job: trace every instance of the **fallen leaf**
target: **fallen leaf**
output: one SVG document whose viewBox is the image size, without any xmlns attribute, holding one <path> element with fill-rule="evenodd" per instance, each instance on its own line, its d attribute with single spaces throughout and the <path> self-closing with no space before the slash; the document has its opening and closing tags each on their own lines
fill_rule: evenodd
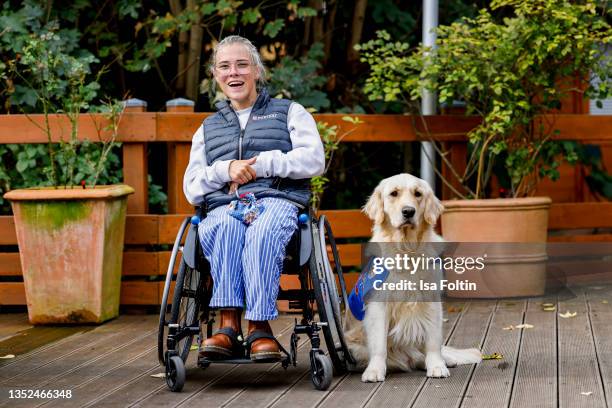
<svg viewBox="0 0 612 408">
<path fill-rule="evenodd" d="M 15 355 L 11 354 L 6 354 L 8 355 L 0 356 L 0 359 L 10 359 L 15 358 Z"/>
<path fill-rule="evenodd" d="M 512 325 L 506 327 L 504 327 L 503 330 L 513 330 L 516 328 Z"/>
<path fill-rule="evenodd" d="M 576 316 L 577 314 L 577 312 L 571 312 L 567 311 L 564 313 L 559 313 L 559 316 L 563 318 L 572 318 Z"/>
<path fill-rule="evenodd" d="M 556 311 L 556 307 L 555 306 L 551 306 L 549 307 L 543 307 L 543 311 L 553 312 Z"/>
<path fill-rule="evenodd" d="M 199 349 L 198 345 L 193 345 L 190 347 L 190 351 L 195 351 L 199 350 Z"/>
<path fill-rule="evenodd" d="M 525 324 L 516 325 L 515 327 L 518 329 L 530 329 L 534 327 L 533 325 L 525 323 Z"/>
<path fill-rule="evenodd" d="M 503 355 L 499 353 L 495 352 L 495 353 L 489 355 L 483 354 L 482 357 L 483 360 L 502 359 L 503 359 Z"/>
<path fill-rule="evenodd" d="M 585 396 L 589 396 L 594 392 L 588 391 L 590 392 L 581 392 L 580 394 Z"/>
<path fill-rule="evenodd" d="M 450 320 L 448 318 L 444 318 L 442 319 L 444 323 L 448 322 Z"/>
<path fill-rule="evenodd" d="M 541 303 L 542 307 L 552 307 L 556 306 L 552 303 L 542 303 L 542 305 Z"/>
<path fill-rule="evenodd" d="M 608 300 L 602 300 L 601 303 L 604 304 L 608 304 L 609 303 Z"/>
<path fill-rule="evenodd" d="M 450 313 L 458 313 L 462 311 L 463 309 L 464 308 L 460 307 L 451 306 L 447 308 L 447 311 Z"/>
<path fill-rule="evenodd" d="M 165 373 L 159 373 L 155 374 L 152 374 L 151 377 L 158 378 L 165 378 Z"/>
</svg>

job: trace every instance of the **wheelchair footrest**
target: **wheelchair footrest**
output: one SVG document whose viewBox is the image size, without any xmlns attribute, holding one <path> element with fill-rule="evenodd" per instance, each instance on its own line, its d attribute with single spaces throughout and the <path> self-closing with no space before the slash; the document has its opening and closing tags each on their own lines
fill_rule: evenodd
<svg viewBox="0 0 612 408">
<path fill-rule="evenodd" d="M 226 364 L 254 364 L 277 363 L 282 363 L 286 360 L 288 360 L 288 356 L 283 356 L 279 362 L 279 360 L 273 361 L 265 361 L 267 360 L 259 361 L 255 361 L 248 358 L 237 358 L 227 359 L 211 360 L 204 358 L 198 360 L 198 366 L 207 366 L 210 364 L 217 364 L 221 363 Z"/>
</svg>

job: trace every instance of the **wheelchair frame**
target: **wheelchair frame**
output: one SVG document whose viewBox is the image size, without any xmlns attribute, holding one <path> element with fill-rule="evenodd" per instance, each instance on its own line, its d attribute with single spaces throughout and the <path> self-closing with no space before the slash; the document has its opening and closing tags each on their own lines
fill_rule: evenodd
<svg viewBox="0 0 612 408">
<path fill-rule="evenodd" d="M 331 385 L 333 372 L 340 374 L 346 371 L 354 362 L 346 344 L 342 329 L 347 304 L 347 293 L 339 256 L 329 222 L 323 214 L 318 220 L 312 213 L 301 212 L 298 217 L 298 228 L 287 248 L 283 273 L 298 271 L 301 286 L 299 290 L 280 290 L 278 300 L 289 300 L 291 306 L 302 308 L 302 317 L 299 324 L 296 318 L 290 341 L 289 352 L 279 344 L 282 353 L 281 364 L 285 369 L 290 365 L 296 366 L 299 334 L 306 334 L 310 340 L 311 348 L 309 355 L 312 383 L 316 389 L 325 390 Z M 167 384 L 171 391 L 179 392 L 183 388 L 186 378 L 185 365 L 193 340 L 197 336 L 199 345 L 207 338 L 212 336 L 216 312 L 208 307 L 212 292 L 212 280 L 209 264 L 202 254 L 197 232 L 198 225 L 202 217 L 202 210 L 196 207 L 196 216 L 186 217 L 180 227 L 173 247 L 166 277 L 160 312 L 158 339 L 158 359 L 165 367 Z M 246 353 L 239 358 L 216 360 L 198 359 L 198 366 L 204 368 L 216 363 L 244 364 L 253 362 Z M 168 309 L 172 279 L 177 262 L 178 266 L 175 288 L 168 317 Z M 321 348 L 319 331 L 322 331 L 328 351 L 328 356 Z M 328 255 L 327 244 L 331 247 L 333 269 Z M 316 302 L 319 320 L 314 320 L 314 306 Z M 206 324 L 206 338 L 201 328 Z M 181 245 L 186 231 L 185 244 Z"/>
</svg>

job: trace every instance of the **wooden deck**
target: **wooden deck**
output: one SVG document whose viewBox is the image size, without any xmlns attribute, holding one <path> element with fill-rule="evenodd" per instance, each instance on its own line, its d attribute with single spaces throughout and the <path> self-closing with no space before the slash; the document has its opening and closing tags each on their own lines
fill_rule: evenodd
<svg viewBox="0 0 612 408">
<path fill-rule="evenodd" d="M 488 360 L 478 365 L 451 368 L 451 377 L 444 379 L 426 379 L 424 372 L 390 373 L 384 383 L 363 384 L 358 373 L 335 377 L 328 392 L 315 391 L 310 383 L 307 355 L 310 346 L 302 339 L 297 366 L 284 370 L 278 365 L 214 365 L 205 370 L 196 368 L 191 353 L 187 373 L 187 382 L 182 393 L 169 393 L 163 379 L 151 376 L 164 371 L 157 362 L 156 351 L 157 315 L 126 315 L 99 327 L 73 330 L 73 334 L 58 340 L 53 337 L 54 329 L 47 329 L 48 342 L 35 349 L 24 347 L 28 340 L 16 341 L 21 335 L 26 340 L 29 336 L 17 331 L 28 327 L 24 315 L 0 315 L 0 357 L 15 350 L 16 358 L 0 360 L 0 407 L 84 407 L 97 406 L 187 407 L 246 406 L 250 407 L 400 407 L 607 407 L 612 398 L 612 286 L 591 287 L 574 289 L 575 297 L 459 303 L 447 303 L 445 327 L 447 344 L 457 347 L 482 347 L 484 354 L 501 353 L 504 359 Z M 72 399 L 10 399 L 9 390 L 71 390 Z M 274 325 L 282 343 L 288 344 L 293 315 L 283 315 Z M 541 305 L 546 302 L 557 303 L 557 311 L 545 311 Z M 534 328 L 507 330 L 523 323 L 531 324 Z M 558 312 L 576 312 L 576 317 L 562 318 Z"/>
</svg>

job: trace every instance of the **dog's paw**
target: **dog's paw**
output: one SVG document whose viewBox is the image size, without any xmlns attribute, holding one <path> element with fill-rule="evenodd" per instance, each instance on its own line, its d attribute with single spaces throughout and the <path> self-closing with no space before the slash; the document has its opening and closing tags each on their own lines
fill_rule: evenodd
<svg viewBox="0 0 612 408">
<path fill-rule="evenodd" d="M 362 375 L 361 380 L 363 382 L 381 382 L 385 380 L 386 370 L 386 365 L 383 361 L 382 363 L 378 362 L 370 362 L 365 370 Z"/>
<path fill-rule="evenodd" d="M 427 369 L 427 377 L 436 378 L 445 378 L 450 376 L 450 373 L 448 369 L 445 365 L 435 365 L 437 366 L 429 367 Z"/>
<path fill-rule="evenodd" d="M 425 362 L 427 373 L 427 377 L 442 378 L 449 377 L 450 373 L 444 360 L 440 357 L 435 355 L 431 355 L 426 357 Z"/>
</svg>

